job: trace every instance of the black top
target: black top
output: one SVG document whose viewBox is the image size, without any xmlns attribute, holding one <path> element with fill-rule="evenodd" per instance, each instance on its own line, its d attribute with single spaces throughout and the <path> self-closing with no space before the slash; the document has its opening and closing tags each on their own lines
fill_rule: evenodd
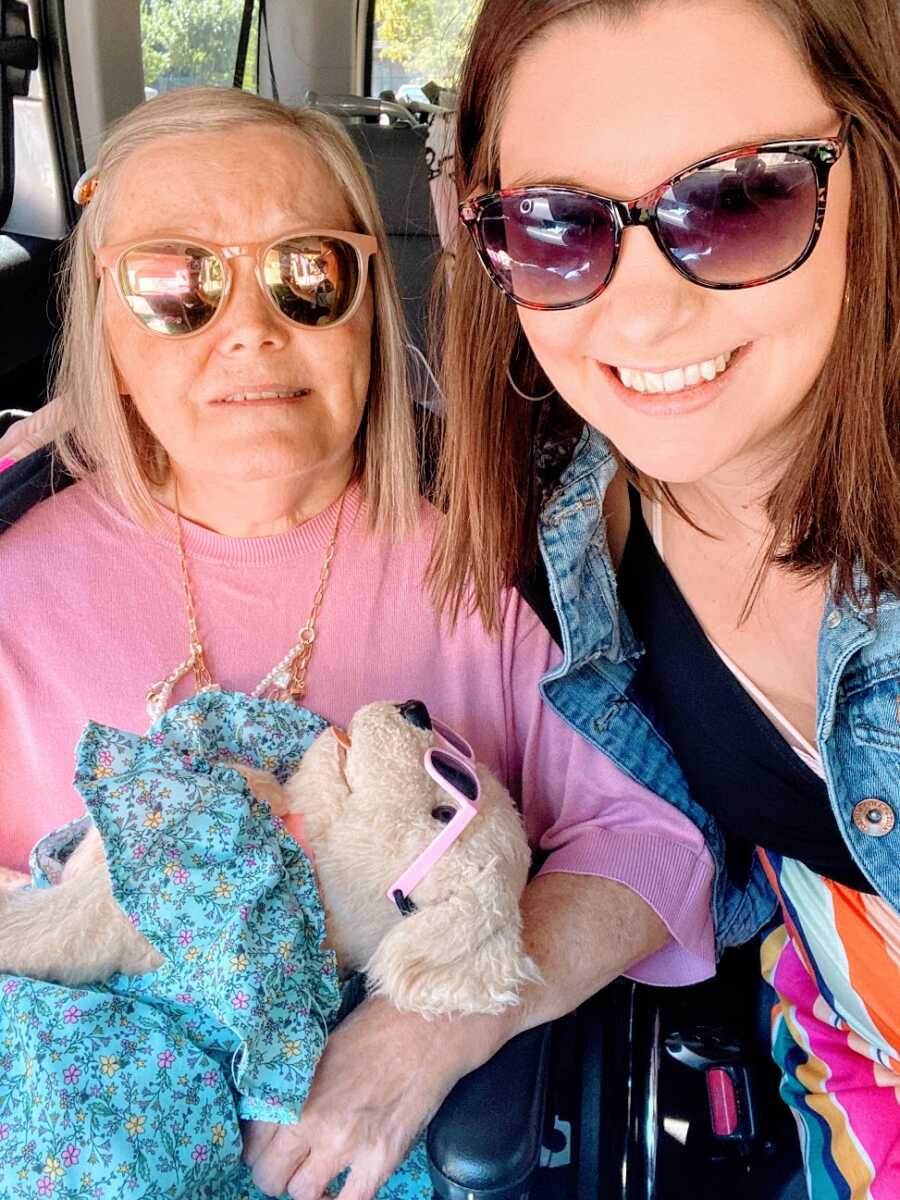
<svg viewBox="0 0 900 1200">
<path fill-rule="evenodd" d="M 670 745 L 696 800 L 749 850 L 750 843 L 800 861 L 819 874 L 863 892 L 874 892 L 848 851 L 831 810 L 826 785 L 791 748 L 715 651 L 658 553 L 646 525 L 637 491 L 630 487 L 631 526 L 618 576 L 620 599 L 634 629 L 646 648 L 635 679 L 636 697 Z M 735 875 L 734 845 L 728 873 Z"/>
</svg>

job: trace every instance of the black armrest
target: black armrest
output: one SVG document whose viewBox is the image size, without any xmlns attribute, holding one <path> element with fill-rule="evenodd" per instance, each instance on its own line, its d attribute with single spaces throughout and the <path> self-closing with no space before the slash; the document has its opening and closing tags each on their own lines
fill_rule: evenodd
<svg viewBox="0 0 900 1200">
<path fill-rule="evenodd" d="M 443 1200 L 520 1200 L 528 1194 L 530 1180 L 539 1165 L 548 1070 L 551 1024 L 539 1026 L 510 1040 L 488 1063 L 460 1080 L 431 1122 L 427 1136 L 429 1165 L 436 1196 Z"/>
</svg>

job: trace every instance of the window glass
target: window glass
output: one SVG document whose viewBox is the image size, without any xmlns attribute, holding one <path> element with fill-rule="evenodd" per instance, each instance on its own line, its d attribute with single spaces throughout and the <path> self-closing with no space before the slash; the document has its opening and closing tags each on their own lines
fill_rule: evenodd
<svg viewBox="0 0 900 1200">
<path fill-rule="evenodd" d="M 141 30 L 145 92 L 149 98 L 158 93 L 185 86 L 202 85 L 231 86 L 233 79 L 244 0 L 141 0 Z M 258 22 L 255 16 L 252 24 L 243 83 L 245 89 L 256 91 L 256 70 Z"/>
<path fill-rule="evenodd" d="M 465 50 L 467 40 L 482 0 L 375 0 L 373 11 L 371 90 L 373 96 L 390 89 L 401 100 L 406 94 L 415 99 L 425 99 L 420 93 L 421 86 L 431 81 L 446 89 L 454 87 Z"/>
</svg>

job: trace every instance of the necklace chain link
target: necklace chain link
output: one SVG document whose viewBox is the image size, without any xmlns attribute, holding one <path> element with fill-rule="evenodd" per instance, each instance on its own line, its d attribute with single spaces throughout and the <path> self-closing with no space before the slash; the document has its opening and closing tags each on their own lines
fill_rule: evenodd
<svg viewBox="0 0 900 1200">
<path fill-rule="evenodd" d="M 316 637 L 316 624 L 325 593 L 336 548 L 346 496 L 346 489 L 340 499 L 331 538 L 327 546 L 320 573 L 319 582 L 307 620 L 298 633 L 297 640 L 285 656 L 260 682 L 250 694 L 256 699 L 268 694 L 267 698 L 297 703 L 305 693 L 308 667 Z M 173 690 L 183 676 L 193 670 L 196 693 L 219 689 L 207 665 L 199 631 L 183 536 L 181 516 L 176 483 L 175 492 L 175 512 L 181 579 L 189 630 L 189 657 L 163 679 L 147 691 L 147 711 L 152 721 L 158 719 L 166 709 Z"/>
<path fill-rule="evenodd" d="M 180 511 L 178 507 L 177 484 L 175 494 L 176 516 L 181 576 L 189 627 L 189 644 L 190 654 L 187 661 L 193 669 L 195 680 L 195 690 L 199 692 L 210 689 L 215 685 L 206 664 L 197 625 L 193 595 L 189 577 L 183 543 Z"/>
<path fill-rule="evenodd" d="M 300 649 L 293 659 L 289 685 L 287 690 L 291 697 L 301 697 L 305 692 L 307 671 L 316 636 L 316 623 L 329 578 L 331 565 L 335 553 L 337 532 L 340 516 L 340 509 L 333 537 L 327 549 L 320 573 L 319 583 L 307 621 L 299 633 L 298 638 Z"/>
</svg>

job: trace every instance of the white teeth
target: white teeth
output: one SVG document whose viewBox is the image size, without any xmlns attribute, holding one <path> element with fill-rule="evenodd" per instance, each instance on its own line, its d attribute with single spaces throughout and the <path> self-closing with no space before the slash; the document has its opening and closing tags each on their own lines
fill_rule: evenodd
<svg viewBox="0 0 900 1200">
<path fill-rule="evenodd" d="M 685 374 L 683 369 L 674 369 L 664 373 L 663 376 L 664 387 L 666 392 L 676 392 L 682 389 L 685 383 Z"/>
<path fill-rule="evenodd" d="M 647 392 L 653 394 L 662 392 L 664 390 L 663 381 L 663 375 L 651 372 L 643 372 L 644 381 Z"/>
<path fill-rule="evenodd" d="M 685 388 L 695 386 L 703 381 L 710 381 L 726 370 L 733 355 L 732 351 L 704 361 L 673 369 L 661 373 L 626 367 L 618 367 L 614 368 L 622 384 L 629 389 L 650 394 L 679 392 Z"/>
<path fill-rule="evenodd" d="M 224 403 L 281 398 L 290 398 L 307 393 L 308 389 L 291 389 L 289 390 L 279 390 L 259 391 L 235 393 L 222 398 Z"/>
</svg>

